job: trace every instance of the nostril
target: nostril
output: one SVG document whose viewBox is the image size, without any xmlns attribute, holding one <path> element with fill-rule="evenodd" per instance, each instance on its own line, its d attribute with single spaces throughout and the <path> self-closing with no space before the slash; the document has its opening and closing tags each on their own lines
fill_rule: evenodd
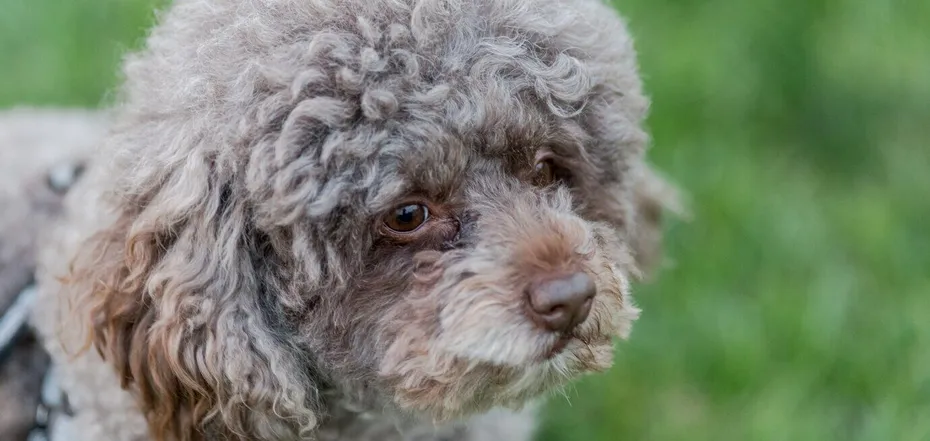
<svg viewBox="0 0 930 441">
<path fill-rule="evenodd" d="M 528 290 L 529 313 L 536 322 L 545 328 L 555 332 L 568 332 L 586 319 L 590 311 L 596 291 L 596 285 L 591 277 L 585 273 L 579 272 L 548 280 L 531 286 Z"/>
</svg>

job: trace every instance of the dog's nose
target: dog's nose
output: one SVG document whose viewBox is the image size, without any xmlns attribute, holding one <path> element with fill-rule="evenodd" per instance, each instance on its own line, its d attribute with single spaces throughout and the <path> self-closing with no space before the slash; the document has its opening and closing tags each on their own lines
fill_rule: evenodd
<svg viewBox="0 0 930 441">
<path fill-rule="evenodd" d="M 534 321 L 551 331 L 564 333 L 570 331 L 588 317 L 596 290 L 596 285 L 592 277 L 582 272 L 579 272 L 553 279 L 531 286 L 528 290 L 529 313 Z"/>
</svg>

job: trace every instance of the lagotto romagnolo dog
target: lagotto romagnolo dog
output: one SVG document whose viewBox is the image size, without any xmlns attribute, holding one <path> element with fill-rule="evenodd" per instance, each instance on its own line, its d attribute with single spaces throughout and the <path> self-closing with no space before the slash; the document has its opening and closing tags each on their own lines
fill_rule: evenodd
<svg viewBox="0 0 930 441">
<path fill-rule="evenodd" d="M 34 321 L 54 361 L 73 410 L 67 440 L 524 440 L 532 434 L 532 402 L 584 374 L 610 367 L 615 337 L 626 337 L 639 313 L 630 296 L 630 284 L 657 256 L 660 212 L 670 194 L 644 161 L 648 138 L 642 126 L 648 105 L 638 74 L 631 38 L 617 13 L 601 0 L 176 0 L 161 16 L 142 49 L 124 62 L 125 80 L 106 135 L 66 202 L 63 218 L 41 239 L 39 304 Z"/>
</svg>

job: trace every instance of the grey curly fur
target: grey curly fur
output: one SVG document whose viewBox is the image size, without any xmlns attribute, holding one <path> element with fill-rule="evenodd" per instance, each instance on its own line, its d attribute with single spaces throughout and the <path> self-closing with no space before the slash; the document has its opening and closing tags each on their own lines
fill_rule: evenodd
<svg viewBox="0 0 930 441">
<path fill-rule="evenodd" d="M 143 49 L 125 62 L 125 82 L 110 130 L 84 178 L 68 197 L 65 218 L 46 240 L 40 278 L 43 304 L 35 319 L 77 412 L 73 439 L 252 440 L 526 439 L 531 431 L 526 404 L 584 374 L 610 367 L 613 336 L 626 337 L 638 313 L 629 294 L 629 281 L 655 259 L 659 209 L 668 202 L 643 159 L 648 137 L 641 126 L 649 104 L 641 90 L 631 39 L 616 12 L 597 0 L 177 0 L 162 16 Z M 592 311 L 561 353 L 547 357 L 562 336 L 540 330 L 523 313 L 523 291 L 536 278 L 567 271 L 584 271 L 598 283 Z M 430 206 L 435 218 L 414 240 L 385 233 L 378 220 L 409 200 Z M 533 186 L 532 171 L 540 154 L 553 159 L 567 175 L 561 184 Z"/>
</svg>

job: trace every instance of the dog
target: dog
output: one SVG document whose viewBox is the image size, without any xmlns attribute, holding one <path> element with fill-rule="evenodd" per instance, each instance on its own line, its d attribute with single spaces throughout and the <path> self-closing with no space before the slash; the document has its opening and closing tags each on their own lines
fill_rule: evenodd
<svg viewBox="0 0 930 441">
<path fill-rule="evenodd" d="M 32 324 L 50 355 L 73 413 L 64 420 L 68 440 L 525 440 L 533 435 L 533 410 L 545 396 L 586 375 L 611 367 L 615 338 L 627 338 L 640 311 L 631 298 L 631 283 L 649 271 L 660 256 L 662 212 L 675 206 L 674 191 L 645 161 L 649 137 L 644 127 L 649 101 L 643 90 L 632 40 L 622 19 L 607 3 L 595 0 L 178 0 L 164 10 L 142 49 L 125 59 L 121 88 L 102 137 L 54 224 L 39 234 L 38 296 Z"/>
</svg>

